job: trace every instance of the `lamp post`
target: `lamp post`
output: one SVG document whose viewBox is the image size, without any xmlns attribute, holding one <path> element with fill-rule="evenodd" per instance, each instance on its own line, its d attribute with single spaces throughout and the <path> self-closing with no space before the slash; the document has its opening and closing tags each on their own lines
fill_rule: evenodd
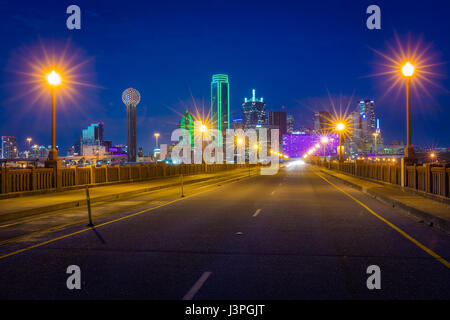
<svg viewBox="0 0 450 320">
<path fill-rule="evenodd" d="M 204 163 L 204 135 L 207 130 L 207 129 L 206 125 L 202 124 L 200 127 L 200 131 L 202 136 L 202 163 Z"/>
<path fill-rule="evenodd" d="M 414 74 L 415 68 L 410 62 L 406 62 L 402 68 L 402 72 L 406 79 L 406 92 L 407 108 L 406 112 L 407 124 L 407 144 L 405 148 L 405 158 L 408 160 L 415 160 L 415 154 L 414 149 L 411 142 L 411 90 L 410 86 L 411 78 Z"/>
<path fill-rule="evenodd" d="M 154 134 L 156 141 L 156 148 L 158 148 L 158 139 L 160 135 L 160 133 L 154 133 Z"/>
<path fill-rule="evenodd" d="M 48 158 L 49 162 L 56 163 L 58 156 L 58 152 L 56 148 L 55 127 L 55 94 L 56 88 L 61 82 L 61 78 L 59 74 L 54 70 L 46 76 L 47 81 L 51 87 L 51 149 L 49 152 Z"/>
<path fill-rule="evenodd" d="M 323 159 L 324 163 L 326 160 L 326 144 L 328 143 L 328 139 L 327 137 L 323 137 L 322 136 L 321 141 L 323 145 L 323 151 L 324 149 L 323 157 L 324 161 Z"/>
<path fill-rule="evenodd" d="M 339 133 L 339 151 L 338 158 L 339 156 L 339 161 L 342 161 L 342 132 L 345 128 L 345 127 L 344 123 L 341 122 L 336 125 L 336 129 Z"/>
</svg>

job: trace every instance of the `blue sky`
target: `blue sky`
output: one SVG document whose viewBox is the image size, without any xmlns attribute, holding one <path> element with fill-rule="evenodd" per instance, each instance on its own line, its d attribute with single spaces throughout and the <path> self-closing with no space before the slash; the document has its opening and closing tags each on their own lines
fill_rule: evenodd
<svg viewBox="0 0 450 320">
<path fill-rule="evenodd" d="M 50 1 L 40 4 L 35 1 L 21 1 L 19 5 L 10 1 L 1 1 L 0 84 L 0 107 L 2 112 L 0 135 L 16 135 L 21 144 L 30 135 L 38 144 L 50 141 L 49 122 L 49 105 L 44 98 L 35 103 L 23 85 L 26 75 L 17 72 L 27 70 L 27 59 L 41 47 L 53 48 L 56 55 L 70 38 L 70 52 L 78 62 L 87 62 L 80 70 L 82 79 L 91 85 L 77 87 L 78 99 L 67 102 L 57 110 L 57 142 L 64 152 L 91 121 L 105 122 L 105 137 L 116 143 L 126 143 L 125 107 L 121 101 L 122 91 L 130 86 L 138 89 L 142 96 L 138 111 L 138 146 L 143 146 L 146 153 L 154 145 L 153 132 L 162 132 L 161 142 L 168 142 L 169 134 L 179 120 L 179 114 L 187 107 L 193 108 L 193 102 L 209 111 L 210 80 L 213 73 L 227 73 L 230 79 L 232 115 L 240 118 L 240 108 L 244 97 L 249 97 L 253 88 L 266 102 L 269 110 L 279 110 L 282 106 L 295 117 L 296 127 L 311 124 L 313 110 L 329 107 L 329 93 L 337 105 L 341 95 L 344 106 L 350 101 L 353 109 L 361 97 L 375 99 L 377 118 L 381 118 L 381 129 L 386 142 L 396 139 L 405 140 L 405 100 L 401 90 L 385 95 L 388 84 L 384 77 L 367 77 L 377 71 L 377 65 L 383 61 L 371 48 L 387 53 L 389 44 L 394 42 L 396 33 L 403 40 L 409 35 L 413 42 L 422 37 L 425 46 L 430 43 L 434 61 L 444 63 L 437 68 L 442 75 L 434 80 L 440 87 L 426 85 L 430 95 L 420 91 L 413 101 L 413 144 L 450 146 L 450 136 L 448 132 L 450 98 L 448 73 L 450 21 L 448 17 L 450 3 L 445 1 L 326 1 L 128 1 Z M 66 7 L 72 4 L 80 6 L 82 15 L 81 30 L 67 30 L 66 25 Z M 381 30 L 367 30 L 365 9 L 373 3 L 381 7 Z"/>
</svg>

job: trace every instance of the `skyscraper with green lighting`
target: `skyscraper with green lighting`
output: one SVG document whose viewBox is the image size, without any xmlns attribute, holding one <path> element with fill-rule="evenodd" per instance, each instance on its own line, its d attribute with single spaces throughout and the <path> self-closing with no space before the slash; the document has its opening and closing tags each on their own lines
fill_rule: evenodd
<svg viewBox="0 0 450 320">
<path fill-rule="evenodd" d="M 226 133 L 226 129 L 230 129 L 230 97 L 229 88 L 228 75 L 224 74 L 215 74 L 212 76 L 211 89 L 211 123 L 212 127 L 217 129 L 224 134 Z M 219 135 L 219 145 L 221 145 L 223 136 Z"/>
<path fill-rule="evenodd" d="M 190 144 L 193 148 L 194 144 L 194 121 L 192 113 L 187 109 L 183 115 L 180 121 L 180 128 L 188 131 L 189 138 L 188 144 Z"/>
</svg>

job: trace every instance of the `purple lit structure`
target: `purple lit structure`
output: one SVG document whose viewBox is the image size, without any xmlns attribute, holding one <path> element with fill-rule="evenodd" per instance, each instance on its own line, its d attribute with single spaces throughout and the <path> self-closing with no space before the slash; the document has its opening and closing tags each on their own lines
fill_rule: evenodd
<svg viewBox="0 0 450 320">
<path fill-rule="evenodd" d="M 301 158 L 306 152 L 313 147 L 318 143 L 321 144 L 319 150 L 313 155 L 318 155 L 323 156 L 324 151 L 323 146 L 321 142 L 321 138 L 325 136 L 329 138 L 325 148 L 326 156 L 335 155 L 337 154 L 337 148 L 339 145 L 339 138 L 337 134 L 329 134 L 325 135 L 311 134 L 301 131 L 296 132 L 292 132 L 291 134 L 283 135 L 283 152 L 291 158 Z"/>
</svg>

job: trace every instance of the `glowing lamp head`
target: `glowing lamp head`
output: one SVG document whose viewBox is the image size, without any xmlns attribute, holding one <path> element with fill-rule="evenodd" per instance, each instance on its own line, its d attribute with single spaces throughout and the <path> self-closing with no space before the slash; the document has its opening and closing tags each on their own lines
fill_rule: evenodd
<svg viewBox="0 0 450 320">
<path fill-rule="evenodd" d="M 321 146 L 317 143 L 315 146 L 315 148 L 319 148 Z"/>
<path fill-rule="evenodd" d="M 324 144 L 328 143 L 328 138 L 326 137 L 322 137 L 321 142 Z"/>
<path fill-rule="evenodd" d="M 243 139 L 242 138 L 238 138 L 237 141 L 238 144 L 242 144 L 243 143 Z"/>
<path fill-rule="evenodd" d="M 336 125 L 336 129 L 339 131 L 343 131 L 345 128 L 345 127 L 344 123 L 339 123 Z"/>
<path fill-rule="evenodd" d="M 154 133 L 155 138 L 156 137 L 159 137 L 160 135 L 160 133 Z"/>
<path fill-rule="evenodd" d="M 253 147 L 255 150 L 258 150 L 259 147 L 258 144 L 254 144 Z"/>
<path fill-rule="evenodd" d="M 410 77 L 414 74 L 415 68 L 409 61 L 402 67 L 402 72 L 404 76 L 409 77 Z"/>
<path fill-rule="evenodd" d="M 203 133 L 207 131 L 207 129 L 206 125 L 202 124 L 200 127 L 200 131 Z"/>
<path fill-rule="evenodd" d="M 59 74 L 54 70 L 47 75 L 47 80 L 50 85 L 55 86 L 59 85 L 61 82 L 61 78 Z"/>
<path fill-rule="evenodd" d="M 432 153 L 430 154 L 431 158 L 433 158 L 437 155 L 434 153 Z"/>
</svg>

